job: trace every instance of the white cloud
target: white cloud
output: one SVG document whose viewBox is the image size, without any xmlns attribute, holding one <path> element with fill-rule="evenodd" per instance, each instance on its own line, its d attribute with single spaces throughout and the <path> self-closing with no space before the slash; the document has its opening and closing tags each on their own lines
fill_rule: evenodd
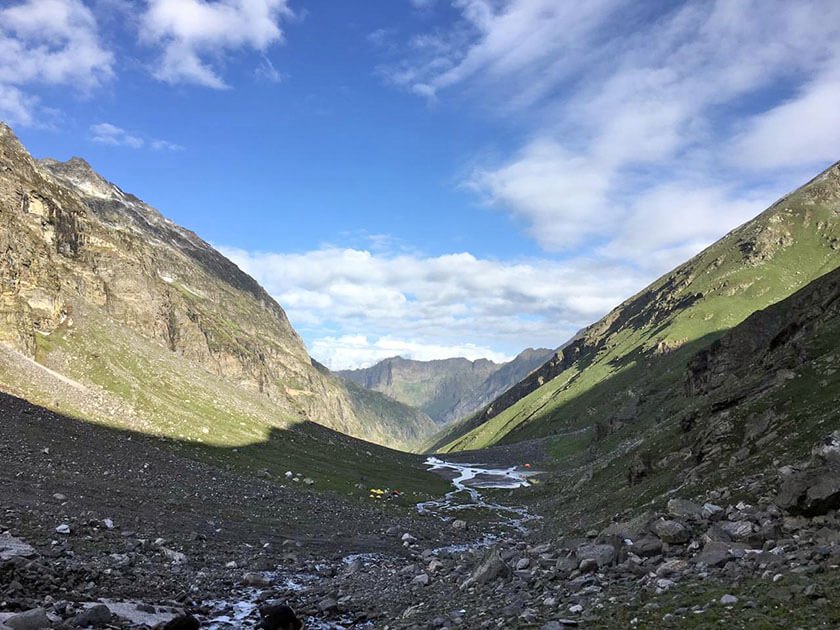
<svg viewBox="0 0 840 630">
<path fill-rule="evenodd" d="M 165 140 L 153 139 L 148 141 L 138 135 L 107 122 L 103 122 L 90 126 L 91 140 L 96 143 L 114 146 L 121 146 L 138 149 L 148 146 L 154 150 L 168 150 L 172 151 L 181 150 L 181 146 Z"/>
<path fill-rule="evenodd" d="M 339 337 L 325 337 L 317 339 L 312 345 L 311 352 L 314 357 L 332 370 L 354 369 L 368 367 L 384 359 L 399 356 L 403 358 L 421 361 L 461 357 L 471 360 L 486 358 L 499 363 L 510 361 L 513 356 L 493 351 L 492 349 L 471 344 L 441 345 L 398 339 L 387 336 L 372 339 L 364 335 L 344 335 Z"/>
<path fill-rule="evenodd" d="M 452 0 L 462 19 L 451 27 L 417 35 L 404 50 L 402 60 L 381 70 L 390 82 L 426 98 L 441 99 L 450 94 L 476 98 L 485 111 L 526 130 L 521 148 L 504 160 L 485 163 L 471 172 L 464 182 L 493 206 L 510 211 L 545 250 L 574 251 L 589 248 L 623 253 L 661 272 L 663 262 L 697 250 L 766 205 L 768 191 L 780 192 L 808 167 L 824 165 L 840 158 L 840 4 L 833 0 L 686 0 L 656 9 L 630 0 Z M 636 234 L 652 250 L 629 247 Z M 767 185 L 766 170 L 787 169 Z"/>
<path fill-rule="evenodd" d="M 39 85 L 68 85 L 83 93 L 99 86 L 113 76 L 113 56 L 99 41 L 97 22 L 92 12 L 79 0 L 27 0 L 11 4 L 0 10 L 0 116 L 13 123 L 33 124 L 40 112 L 37 98 L 31 94 L 31 89 Z"/>
<path fill-rule="evenodd" d="M 834 72 L 819 76 L 806 85 L 795 97 L 755 117 L 749 121 L 747 130 L 735 140 L 732 150 L 733 161 L 743 167 L 750 169 L 771 169 L 796 167 L 806 164 L 817 164 L 837 161 L 840 157 L 840 63 Z"/>
<path fill-rule="evenodd" d="M 439 349 L 473 348 L 483 356 L 495 356 L 490 351 L 513 354 L 530 345 L 559 346 L 585 323 L 592 322 L 652 277 L 630 269 L 624 265 L 581 258 L 567 262 L 534 259 L 511 262 L 483 259 L 464 252 L 436 257 L 329 247 L 298 254 L 251 253 L 221 246 L 221 251 L 254 277 L 286 308 L 293 323 L 312 343 L 313 356 L 328 363 L 333 360 L 326 349 L 336 340 L 342 340 L 343 362 L 352 353 L 367 357 L 398 354 L 393 343 L 406 342 L 408 350 L 421 346 Z M 366 336 L 364 343 L 346 345 L 346 338 L 358 339 Z M 366 339 L 391 339 L 390 345 Z"/>
<path fill-rule="evenodd" d="M 228 87 L 218 71 L 226 53 L 247 48 L 262 51 L 284 39 L 280 25 L 281 19 L 293 16 L 286 0 L 219 0 L 212 2 L 201 0 L 147 0 L 148 8 L 142 18 L 141 37 L 147 43 L 161 47 L 163 51 L 155 70 L 156 78 L 169 83 L 191 83 L 219 89 Z"/>
<path fill-rule="evenodd" d="M 272 83 L 281 83 L 285 78 L 283 74 L 279 72 L 269 58 L 263 55 L 261 60 L 254 72 L 254 75 L 257 80 Z"/>
</svg>

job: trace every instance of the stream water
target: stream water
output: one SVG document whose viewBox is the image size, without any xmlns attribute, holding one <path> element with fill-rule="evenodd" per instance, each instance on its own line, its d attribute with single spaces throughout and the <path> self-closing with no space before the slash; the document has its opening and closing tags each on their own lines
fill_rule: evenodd
<svg viewBox="0 0 840 630">
<path fill-rule="evenodd" d="M 451 481 L 454 488 L 440 499 L 418 503 L 417 508 L 419 513 L 434 516 L 448 522 L 454 520 L 459 513 L 472 509 L 483 518 L 489 519 L 488 523 L 525 532 L 527 523 L 537 518 L 522 507 L 504 505 L 488 500 L 481 494 L 481 490 L 492 489 L 514 489 L 530 486 L 529 478 L 539 473 L 518 467 L 496 468 L 480 464 L 464 464 L 448 462 L 430 456 L 425 462 L 431 471 L 447 471 L 454 476 Z M 253 623 L 258 619 L 257 605 L 261 592 L 259 588 L 250 588 L 241 590 L 236 600 L 204 602 L 214 611 L 206 626 L 210 630 L 228 630 Z M 284 585 L 285 589 L 304 592 L 322 577 L 309 573 L 297 573 L 284 570 L 264 574 L 272 583 Z M 362 624 L 323 623 L 313 619 L 308 619 L 305 627 L 315 630 L 342 630 L 349 627 L 364 628 L 370 626 Z M 433 551 L 442 552 L 462 551 L 491 544 L 496 535 L 488 532 L 483 538 L 473 543 L 446 547 Z M 355 554 L 344 558 L 345 563 L 360 561 L 367 567 L 381 558 L 376 554 Z"/>
<path fill-rule="evenodd" d="M 479 489 L 514 489 L 530 486 L 529 478 L 539 473 L 514 466 L 506 468 L 494 468 L 481 464 L 471 464 L 447 462 L 431 456 L 425 462 L 431 471 L 450 471 L 455 474 L 452 483 L 454 488 L 441 499 L 428 501 L 418 504 L 417 509 L 422 514 L 433 514 L 447 521 L 453 520 L 459 512 L 470 511 L 488 514 L 499 524 L 520 531 L 526 531 L 525 524 L 538 518 L 527 511 L 524 507 L 504 505 L 485 499 Z"/>
</svg>

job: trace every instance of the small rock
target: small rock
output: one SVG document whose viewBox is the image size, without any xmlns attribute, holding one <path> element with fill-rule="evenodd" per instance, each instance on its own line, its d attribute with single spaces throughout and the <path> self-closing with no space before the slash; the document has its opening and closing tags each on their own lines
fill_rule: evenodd
<svg viewBox="0 0 840 630">
<path fill-rule="evenodd" d="M 71 533 L 71 529 L 69 525 L 67 524 L 62 524 L 58 526 L 57 526 L 55 530 L 57 534 L 68 535 Z"/>
<path fill-rule="evenodd" d="M 720 603 L 723 605 L 734 605 L 739 601 L 737 597 L 733 595 L 729 594 L 724 594 L 720 599 Z"/>
<path fill-rule="evenodd" d="M 527 569 L 530 565 L 530 560 L 527 558 L 521 558 L 516 564 L 515 566 L 516 570 L 523 570 Z"/>
<path fill-rule="evenodd" d="M 574 604 L 568 607 L 568 609 L 570 613 L 577 614 L 582 613 L 584 609 L 581 604 Z"/>
<path fill-rule="evenodd" d="M 426 573 L 422 573 L 414 578 L 412 581 L 412 584 L 423 586 L 427 586 L 430 582 L 430 576 Z"/>
<path fill-rule="evenodd" d="M 103 523 L 108 530 L 110 530 L 114 529 L 114 523 L 112 519 L 108 518 L 107 518 L 103 520 Z"/>
<path fill-rule="evenodd" d="M 258 587 L 267 587 L 271 585 L 271 580 L 267 578 L 263 575 L 259 573 L 254 572 L 250 572 L 244 574 L 242 579 L 243 583 L 249 586 Z"/>
<path fill-rule="evenodd" d="M 417 538 L 412 535 L 409 533 L 404 533 L 402 537 L 401 538 L 402 542 L 411 544 L 417 541 Z"/>
<path fill-rule="evenodd" d="M 71 621 L 71 625 L 84 628 L 89 627 L 102 627 L 110 623 L 111 617 L 111 611 L 105 604 L 97 604 L 85 610 L 74 617 Z"/>
<path fill-rule="evenodd" d="M 452 526 L 454 530 L 462 531 L 467 529 L 468 525 L 466 521 L 458 519 L 458 520 L 453 521 Z"/>
<path fill-rule="evenodd" d="M 43 628 L 48 628 L 52 625 L 43 608 L 37 608 L 12 616 L 5 621 L 5 625 L 14 630 L 40 630 Z"/>
<path fill-rule="evenodd" d="M 337 610 L 338 606 L 337 602 L 333 599 L 328 597 L 323 599 L 317 604 L 318 608 L 322 613 L 326 613 L 333 612 Z"/>
<path fill-rule="evenodd" d="M 59 493 L 55 493 L 52 497 L 58 501 L 62 501 L 62 502 L 67 500 L 67 497 L 63 494 Z"/>
</svg>

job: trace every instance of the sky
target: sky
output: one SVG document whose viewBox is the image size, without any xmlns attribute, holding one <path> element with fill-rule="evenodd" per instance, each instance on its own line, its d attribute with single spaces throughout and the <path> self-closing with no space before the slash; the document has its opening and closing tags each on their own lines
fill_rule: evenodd
<svg viewBox="0 0 840 630">
<path fill-rule="evenodd" d="M 0 114 L 36 157 L 84 157 L 106 178 L 145 200 L 176 222 L 195 231 L 257 279 L 281 303 L 314 357 L 334 369 L 362 367 L 395 354 L 422 360 L 455 356 L 508 360 L 526 347 L 558 347 L 574 333 L 840 158 L 840 3 L 835 0 L 573 0 L 0 0 Z"/>
</svg>

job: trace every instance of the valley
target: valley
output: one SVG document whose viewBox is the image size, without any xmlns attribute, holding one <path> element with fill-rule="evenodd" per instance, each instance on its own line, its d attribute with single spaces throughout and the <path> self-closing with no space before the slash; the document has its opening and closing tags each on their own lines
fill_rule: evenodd
<svg viewBox="0 0 840 630">
<path fill-rule="evenodd" d="M 288 603 L 313 628 L 531 628 L 832 627 L 840 623 L 840 414 L 840 163 L 835 165 L 634 296 L 557 349 L 526 350 L 506 365 L 458 358 L 427 362 L 393 358 L 367 369 L 335 374 L 312 358 L 281 307 L 258 283 L 203 240 L 105 179 L 82 160 L 34 160 L 5 125 L 0 138 L 0 629 L 163 627 L 178 615 L 191 614 L 206 628 L 255 627 L 266 602 Z"/>
</svg>

